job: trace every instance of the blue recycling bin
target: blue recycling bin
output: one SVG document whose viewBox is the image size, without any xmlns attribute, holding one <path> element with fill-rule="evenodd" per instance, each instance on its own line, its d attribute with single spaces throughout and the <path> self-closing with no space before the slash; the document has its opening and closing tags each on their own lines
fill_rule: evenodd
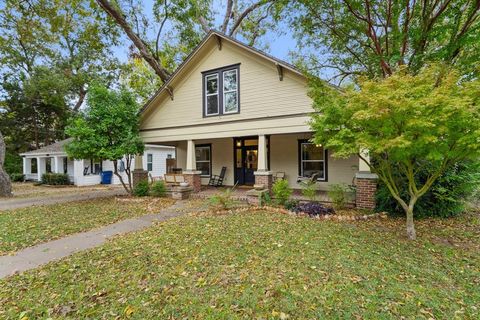
<svg viewBox="0 0 480 320">
<path fill-rule="evenodd" d="M 101 184 L 110 184 L 112 183 L 112 179 L 113 173 L 112 171 L 102 171 L 101 174 Z"/>
</svg>

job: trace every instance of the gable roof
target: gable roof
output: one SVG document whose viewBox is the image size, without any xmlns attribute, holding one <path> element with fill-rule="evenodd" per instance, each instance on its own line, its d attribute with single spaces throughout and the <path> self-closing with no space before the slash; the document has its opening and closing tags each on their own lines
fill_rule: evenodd
<svg viewBox="0 0 480 320">
<path fill-rule="evenodd" d="M 62 140 L 58 142 L 42 147 L 38 149 L 22 153 L 19 155 L 26 155 L 40 154 L 61 153 L 65 153 L 64 146 L 72 141 L 72 138 L 67 138 L 69 139 Z"/>
<path fill-rule="evenodd" d="M 150 106 L 153 101 L 159 94 L 168 89 L 169 84 L 172 82 L 185 67 L 202 49 L 209 39 L 213 37 L 217 37 L 217 39 L 225 40 L 238 46 L 264 59 L 270 60 L 272 62 L 294 73 L 304 77 L 304 75 L 298 68 L 291 64 L 246 44 L 243 43 L 221 32 L 215 30 L 211 30 L 202 40 L 195 48 L 177 68 L 170 77 L 155 93 L 144 105 L 140 111 L 142 114 Z"/>
</svg>

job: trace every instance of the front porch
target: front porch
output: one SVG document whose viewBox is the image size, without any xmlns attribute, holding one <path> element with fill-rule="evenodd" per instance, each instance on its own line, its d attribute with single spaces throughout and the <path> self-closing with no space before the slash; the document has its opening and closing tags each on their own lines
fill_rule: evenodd
<svg viewBox="0 0 480 320">
<path fill-rule="evenodd" d="M 299 181 L 307 179 L 314 179 L 318 190 L 318 201 L 325 202 L 330 202 L 327 192 L 332 185 L 361 186 L 367 190 L 360 190 L 360 195 L 372 198 L 361 202 L 364 206 L 372 208 L 373 204 L 374 183 L 359 184 L 358 174 L 363 171 L 362 179 L 370 179 L 367 166 L 357 155 L 346 159 L 339 159 L 332 157 L 332 153 L 321 146 L 312 144 L 309 140 L 312 133 L 299 133 L 279 134 L 176 141 L 162 141 L 157 143 L 173 145 L 176 149 L 176 172 L 184 175 L 185 179 L 194 190 L 193 198 L 206 198 L 216 193 L 217 189 L 207 187 L 211 176 L 220 174 L 222 168 L 226 168 L 222 187 L 236 187 L 234 196 L 240 200 L 246 199 L 246 192 L 254 186 L 270 190 L 275 176 L 279 174 L 286 180 L 291 188 L 295 190 L 294 197 L 301 200 L 306 200 L 301 193 L 302 185 Z"/>
</svg>

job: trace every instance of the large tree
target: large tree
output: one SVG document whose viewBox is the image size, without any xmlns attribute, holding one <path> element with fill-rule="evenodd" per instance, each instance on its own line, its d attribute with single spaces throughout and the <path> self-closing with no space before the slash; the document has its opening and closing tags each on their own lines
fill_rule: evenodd
<svg viewBox="0 0 480 320">
<path fill-rule="evenodd" d="M 112 56 L 112 47 L 117 43 L 118 35 L 116 26 L 108 21 L 107 16 L 97 5 L 88 0 L 55 1 L 41 0 L 20 1 L 6 0 L 0 6 L 0 75 L 2 80 L 0 84 L 0 107 L 4 110 L 0 114 L 0 126 L 6 142 L 7 161 L 19 161 L 18 153 L 47 144 L 64 137 L 64 127 L 69 113 L 78 111 L 83 106 L 89 84 L 93 81 L 108 83 L 116 79 L 117 61 Z M 9 168 L 19 168 L 8 163 Z"/>
<path fill-rule="evenodd" d="M 131 0 L 116 1 L 102 0 L 95 0 L 99 5 L 123 31 L 132 43 L 135 50 L 131 53 L 142 58 L 152 69 L 162 82 L 166 81 L 178 63 L 182 61 L 185 57 L 207 32 L 214 28 L 233 37 L 240 35 L 252 44 L 265 33 L 265 28 L 274 28 L 272 17 L 283 5 L 271 0 L 240 1 L 236 0 L 215 1 L 211 0 L 202 1 L 190 0 L 154 0 L 152 12 L 145 12 L 142 2 Z M 214 9 L 223 3 L 224 10 L 223 15 Z M 219 25 L 216 21 L 221 21 Z"/>
<path fill-rule="evenodd" d="M 4 167 L 5 152 L 6 150 L 3 136 L 1 132 L 0 133 L 0 197 L 4 197 L 11 196 L 12 194 L 11 182 L 9 177 L 7 173 L 5 172 Z"/>
<path fill-rule="evenodd" d="M 312 124 L 315 142 L 333 150 L 336 157 L 347 157 L 353 155 L 364 156 L 358 151 L 367 149 L 373 160 L 369 164 L 372 171 L 377 174 L 406 213 L 407 221 L 407 234 L 410 239 L 416 239 L 416 234 L 413 221 L 415 204 L 431 187 L 434 182 L 448 169 L 456 163 L 468 159 L 478 159 L 480 153 L 480 80 L 466 81 L 460 72 L 441 66 L 436 66 L 423 69 L 415 76 L 403 70 L 397 71 L 385 79 L 370 80 L 365 79 L 359 81 L 357 87 L 352 86 L 340 92 L 319 81 L 314 81 L 311 94 L 314 99 L 314 106 L 319 113 L 313 117 Z M 399 175 L 408 182 L 408 192 L 406 196 L 402 192 L 400 184 L 403 180 L 395 179 Z M 427 177 L 419 177 L 425 175 L 424 166 L 429 168 Z"/>
<path fill-rule="evenodd" d="M 412 72 L 418 72 L 427 62 L 438 61 L 456 66 L 462 74 L 472 77 L 478 76 L 477 64 L 480 57 L 480 0 L 407 0 L 403 1 L 387 0 L 301 0 L 291 2 L 292 10 L 292 21 L 298 37 L 305 50 L 302 55 L 308 59 L 310 71 L 321 73 L 330 80 L 339 83 L 345 79 L 354 80 L 356 76 L 361 75 L 371 77 L 385 77 L 390 75 L 401 66 L 406 66 Z"/>
<path fill-rule="evenodd" d="M 94 86 L 89 90 L 86 110 L 76 117 L 66 129 L 66 133 L 74 140 L 66 146 L 66 151 L 69 156 L 76 159 L 87 159 L 110 160 L 114 165 L 114 173 L 119 179 L 127 192 L 131 194 L 133 189 L 132 184 L 131 167 L 134 156 L 138 154 L 143 154 L 144 145 L 139 135 L 139 127 L 138 106 L 133 95 L 127 90 L 112 91 L 103 86 Z M 124 180 L 122 175 L 119 171 L 119 162 L 124 160 L 127 181 Z"/>
</svg>

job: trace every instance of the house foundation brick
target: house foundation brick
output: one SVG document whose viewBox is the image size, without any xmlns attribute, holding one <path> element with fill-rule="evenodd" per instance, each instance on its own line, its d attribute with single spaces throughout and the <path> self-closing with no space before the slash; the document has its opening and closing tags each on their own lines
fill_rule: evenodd
<svg viewBox="0 0 480 320">
<path fill-rule="evenodd" d="M 262 172 L 263 171 L 258 171 L 254 173 L 255 177 L 255 185 L 263 185 L 264 187 L 270 191 L 272 190 L 273 180 L 273 176 L 272 172 L 268 171 Z"/>
<path fill-rule="evenodd" d="M 376 205 L 375 199 L 375 195 L 377 188 L 378 176 L 369 172 L 360 172 L 356 174 L 356 207 L 360 209 L 374 209 Z"/>
<path fill-rule="evenodd" d="M 193 171 L 191 172 L 184 172 L 183 175 L 186 182 L 193 188 L 193 192 L 200 192 L 201 190 L 201 171 Z"/>
<path fill-rule="evenodd" d="M 134 189 L 138 183 L 145 180 L 148 181 L 148 171 L 139 169 L 134 169 L 132 173 L 132 184 Z"/>
</svg>

